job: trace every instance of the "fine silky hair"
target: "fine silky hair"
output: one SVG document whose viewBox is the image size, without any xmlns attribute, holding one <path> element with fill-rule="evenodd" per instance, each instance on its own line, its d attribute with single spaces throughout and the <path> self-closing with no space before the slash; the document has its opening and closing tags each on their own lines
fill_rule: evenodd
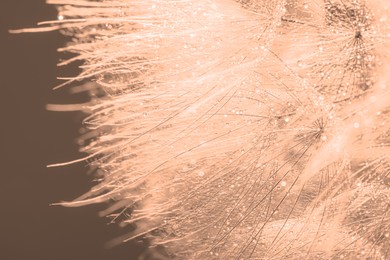
<svg viewBox="0 0 390 260">
<path fill-rule="evenodd" d="M 154 259 L 390 259 L 390 253 L 390 81 L 389 70 L 390 2 L 381 0 L 46 0 L 58 8 L 58 20 L 42 22 L 38 28 L 20 30 L 14 32 L 33 32 L 59 30 L 73 39 L 61 51 L 75 54 L 73 58 L 60 62 L 61 67 L 80 60 L 82 72 L 71 78 L 65 78 L 61 88 L 68 88 L 75 93 L 84 91 L 90 94 L 90 102 L 66 106 L 48 105 L 51 110 L 79 109 L 89 113 L 81 127 L 86 133 L 80 136 L 80 150 L 86 153 L 86 157 L 49 166 L 64 167 L 69 164 L 87 162 L 90 168 L 95 170 L 96 186 L 73 201 L 59 203 L 71 207 L 104 202 L 108 206 L 102 213 L 108 220 L 132 226 L 132 230 L 122 237 L 111 239 L 110 246 L 130 240 L 145 240 L 151 245 L 143 258 Z"/>
</svg>

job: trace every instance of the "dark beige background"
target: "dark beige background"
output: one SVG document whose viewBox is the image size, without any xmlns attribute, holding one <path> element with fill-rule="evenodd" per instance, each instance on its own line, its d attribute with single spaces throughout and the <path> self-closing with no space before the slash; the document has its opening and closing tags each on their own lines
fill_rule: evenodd
<svg viewBox="0 0 390 260">
<path fill-rule="evenodd" d="M 97 213 L 101 206 L 94 206 L 79 208 L 65 208 L 48 205 L 63 200 L 69 200 L 80 195 L 90 187 L 91 177 L 87 177 L 85 163 L 61 168 L 47 169 L 45 165 L 77 158 L 81 156 L 77 151 L 77 146 L 74 142 L 83 116 L 78 113 L 67 113 L 49 112 L 45 110 L 45 104 L 52 103 L 80 102 L 87 98 L 82 96 L 70 96 L 65 89 L 56 92 L 51 89 L 61 82 L 56 80 L 56 76 L 67 76 L 76 74 L 78 69 L 70 67 L 63 69 L 56 68 L 57 61 L 66 56 L 57 54 L 56 49 L 64 45 L 67 39 L 57 32 L 35 34 L 11 35 L 6 32 L 10 29 L 32 27 L 39 21 L 55 19 L 57 15 L 54 7 L 44 4 L 44 0 L 0 0 L 0 27 L 1 31 L 0 46 L 1 56 L 0 95 L 0 175 L 0 260 L 39 259 L 61 260 L 136 259 L 141 246 L 128 243 L 110 250 L 103 249 L 104 243 L 123 232 L 114 225 L 108 225 L 107 219 L 97 217 Z"/>
</svg>

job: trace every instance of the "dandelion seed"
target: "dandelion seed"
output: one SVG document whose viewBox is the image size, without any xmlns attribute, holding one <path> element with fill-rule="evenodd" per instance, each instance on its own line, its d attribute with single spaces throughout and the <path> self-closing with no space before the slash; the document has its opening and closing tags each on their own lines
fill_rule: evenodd
<svg viewBox="0 0 390 260">
<path fill-rule="evenodd" d="M 78 54 L 62 65 L 83 59 L 82 73 L 66 82 L 63 86 L 87 79 L 98 84 L 91 93 L 93 101 L 87 105 L 92 114 L 84 120 L 89 132 L 82 137 L 90 164 L 100 169 L 99 184 L 86 194 L 64 206 L 73 206 L 114 201 L 103 213 L 126 223 L 136 224 L 136 229 L 123 240 L 145 238 L 171 258 L 186 259 L 325 259 L 389 258 L 389 217 L 388 213 L 390 154 L 388 71 L 389 40 L 384 35 L 389 35 L 388 13 L 390 6 L 377 0 L 254 1 L 248 0 L 118 1 L 54 0 L 60 11 L 57 21 L 48 22 L 46 30 L 59 29 L 73 37 L 73 43 L 61 50 Z M 62 106 L 50 105 L 58 110 Z"/>
</svg>

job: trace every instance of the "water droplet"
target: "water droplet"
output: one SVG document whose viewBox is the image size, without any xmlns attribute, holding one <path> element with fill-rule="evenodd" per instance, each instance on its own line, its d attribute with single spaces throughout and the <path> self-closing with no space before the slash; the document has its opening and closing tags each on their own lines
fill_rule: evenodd
<svg viewBox="0 0 390 260">
<path fill-rule="evenodd" d="M 205 175 L 204 171 L 199 170 L 197 174 L 198 174 L 199 177 L 203 177 Z"/>
</svg>

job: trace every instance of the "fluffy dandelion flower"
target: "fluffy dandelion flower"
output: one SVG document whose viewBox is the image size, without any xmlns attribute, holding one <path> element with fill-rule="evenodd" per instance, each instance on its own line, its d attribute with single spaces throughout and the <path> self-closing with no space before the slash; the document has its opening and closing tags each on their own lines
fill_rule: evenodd
<svg viewBox="0 0 390 260">
<path fill-rule="evenodd" d="M 90 156 L 70 163 L 86 160 L 98 169 L 99 184 L 83 196 L 63 206 L 76 206 L 110 201 L 112 205 L 102 214 L 137 227 L 132 233 L 116 242 L 143 237 L 163 250 L 166 257 L 181 259 L 358 259 L 385 259 L 389 257 L 389 169 L 389 79 L 387 72 L 389 65 L 389 4 L 374 0 L 318 0 L 307 2 L 300 0 L 274 0 L 270 1 L 232 0 L 134 0 L 48 0 L 59 8 L 59 19 L 38 30 L 59 30 L 73 37 L 73 41 L 62 50 L 78 54 L 61 65 L 83 59 L 82 74 L 66 81 L 63 86 L 87 79 L 97 84 L 92 92 L 103 91 L 87 105 L 91 113 L 84 122 L 89 131 L 82 139 L 86 144 L 82 149 Z"/>
</svg>

